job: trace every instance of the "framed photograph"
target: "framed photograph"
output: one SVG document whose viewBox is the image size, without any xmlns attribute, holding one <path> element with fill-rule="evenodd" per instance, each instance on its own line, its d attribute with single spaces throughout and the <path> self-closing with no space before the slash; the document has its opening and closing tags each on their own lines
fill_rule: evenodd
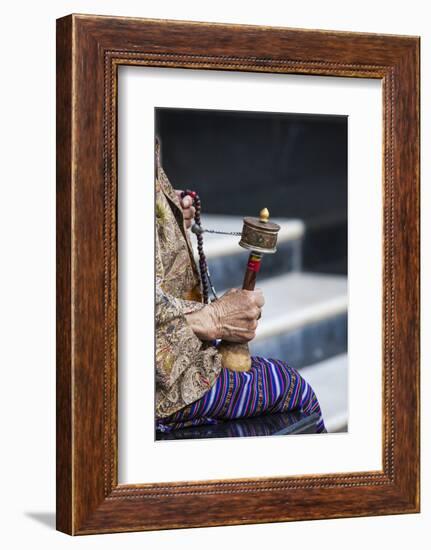
<svg viewBox="0 0 431 550">
<path fill-rule="evenodd" d="M 419 37 L 81 15 L 71 15 L 57 20 L 57 529 L 70 535 L 419 512 Z"/>
</svg>

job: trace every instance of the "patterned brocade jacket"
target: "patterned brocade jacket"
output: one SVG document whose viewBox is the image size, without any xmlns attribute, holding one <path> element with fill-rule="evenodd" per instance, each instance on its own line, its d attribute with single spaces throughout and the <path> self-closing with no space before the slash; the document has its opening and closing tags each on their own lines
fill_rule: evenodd
<svg viewBox="0 0 431 550">
<path fill-rule="evenodd" d="M 199 310 L 204 306 L 201 293 L 200 279 L 194 259 L 189 236 L 184 227 L 182 211 L 177 196 L 160 164 L 160 155 L 156 144 L 156 260 L 155 264 L 156 276 L 156 293 L 155 310 L 156 334 L 156 418 L 163 418 L 179 410 L 203 396 L 213 385 L 221 369 L 221 356 L 210 342 L 202 342 L 194 333 L 186 322 L 185 314 Z"/>
</svg>

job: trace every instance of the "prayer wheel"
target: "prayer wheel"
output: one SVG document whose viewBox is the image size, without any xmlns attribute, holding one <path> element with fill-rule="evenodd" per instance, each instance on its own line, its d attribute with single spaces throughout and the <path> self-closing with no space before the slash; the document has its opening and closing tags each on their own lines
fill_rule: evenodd
<svg viewBox="0 0 431 550">
<path fill-rule="evenodd" d="M 278 224 L 269 221 L 269 211 L 265 208 L 259 213 L 259 218 L 245 217 L 243 221 L 243 228 L 239 245 L 244 248 L 250 251 L 249 259 L 247 264 L 242 287 L 245 290 L 254 290 L 257 276 L 261 265 L 262 258 L 264 254 L 272 254 L 276 252 L 277 239 L 280 228 Z M 248 344 L 244 344 L 222 341 L 218 348 L 222 356 L 222 366 L 234 371 L 248 371 L 251 367 L 251 359 Z"/>
</svg>

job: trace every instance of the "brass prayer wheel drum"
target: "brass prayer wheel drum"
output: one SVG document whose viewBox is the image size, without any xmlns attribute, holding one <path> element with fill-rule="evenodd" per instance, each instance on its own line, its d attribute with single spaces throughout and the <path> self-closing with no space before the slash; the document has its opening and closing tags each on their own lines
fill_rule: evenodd
<svg viewBox="0 0 431 550">
<path fill-rule="evenodd" d="M 244 248 L 262 254 L 271 254 L 276 252 L 277 237 L 280 227 L 278 224 L 268 221 L 269 217 L 269 211 L 265 208 L 260 213 L 260 218 L 249 217 L 245 217 L 243 221 L 243 226 L 241 238 L 239 245 Z"/>
</svg>

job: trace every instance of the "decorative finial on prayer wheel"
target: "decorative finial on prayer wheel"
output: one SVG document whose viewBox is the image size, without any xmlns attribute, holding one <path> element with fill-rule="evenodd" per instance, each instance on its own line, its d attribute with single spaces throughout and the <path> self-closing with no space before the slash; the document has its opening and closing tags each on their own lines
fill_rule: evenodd
<svg viewBox="0 0 431 550">
<path fill-rule="evenodd" d="M 260 222 L 265 223 L 267 223 L 269 219 L 269 212 L 267 208 L 265 208 L 261 210 L 259 214 L 259 218 Z"/>
</svg>

